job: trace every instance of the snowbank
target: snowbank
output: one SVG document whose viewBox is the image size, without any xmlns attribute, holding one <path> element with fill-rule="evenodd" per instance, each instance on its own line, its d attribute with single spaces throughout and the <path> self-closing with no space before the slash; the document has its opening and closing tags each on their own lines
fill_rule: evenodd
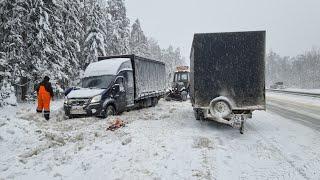
<svg viewBox="0 0 320 180">
<path fill-rule="evenodd" d="M 297 92 L 312 93 L 319 93 L 320 95 L 320 89 L 305 89 L 291 88 L 287 88 L 283 90 Z"/>
</svg>

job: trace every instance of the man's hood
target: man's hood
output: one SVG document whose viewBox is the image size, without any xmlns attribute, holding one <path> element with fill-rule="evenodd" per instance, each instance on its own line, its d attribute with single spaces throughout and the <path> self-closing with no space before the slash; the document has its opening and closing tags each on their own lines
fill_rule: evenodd
<svg viewBox="0 0 320 180">
<path fill-rule="evenodd" d="M 106 90 L 104 89 L 93 89 L 85 88 L 81 88 L 79 89 L 73 90 L 66 96 L 70 99 L 75 98 L 90 98 L 100 94 L 104 91 Z"/>
</svg>

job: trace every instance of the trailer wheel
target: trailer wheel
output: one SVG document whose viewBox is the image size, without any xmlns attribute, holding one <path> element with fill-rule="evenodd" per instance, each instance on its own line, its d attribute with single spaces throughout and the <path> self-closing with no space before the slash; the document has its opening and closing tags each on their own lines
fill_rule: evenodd
<svg viewBox="0 0 320 180">
<path fill-rule="evenodd" d="M 231 114 L 232 111 L 231 110 L 229 103 L 225 102 L 227 101 L 221 100 L 217 100 L 219 101 L 212 101 L 210 104 L 210 113 L 215 116 L 219 117 L 224 118 Z"/>
</svg>

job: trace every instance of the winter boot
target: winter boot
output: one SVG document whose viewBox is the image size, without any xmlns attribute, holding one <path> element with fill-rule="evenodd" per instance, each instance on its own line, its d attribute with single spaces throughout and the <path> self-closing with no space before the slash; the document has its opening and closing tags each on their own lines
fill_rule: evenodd
<svg viewBox="0 0 320 180">
<path fill-rule="evenodd" d="M 44 116 L 47 121 L 50 119 L 50 111 L 44 111 Z"/>
</svg>

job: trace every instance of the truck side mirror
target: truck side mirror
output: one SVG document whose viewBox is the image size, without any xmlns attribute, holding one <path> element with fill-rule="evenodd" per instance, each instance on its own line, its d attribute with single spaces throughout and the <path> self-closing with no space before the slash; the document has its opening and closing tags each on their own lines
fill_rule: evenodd
<svg viewBox="0 0 320 180">
<path fill-rule="evenodd" d="M 120 88 L 119 84 L 114 84 L 112 88 L 112 91 L 116 93 L 119 92 Z"/>
</svg>

